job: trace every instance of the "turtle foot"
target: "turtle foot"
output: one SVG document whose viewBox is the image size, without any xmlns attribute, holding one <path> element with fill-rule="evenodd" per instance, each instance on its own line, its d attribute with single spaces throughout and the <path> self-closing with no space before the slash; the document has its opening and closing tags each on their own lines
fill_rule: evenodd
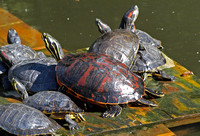
<svg viewBox="0 0 200 136">
<path fill-rule="evenodd" d="M 175 81 L 176 79 L 176 77 L 174 76 L 170 76 L 163 71 L 159 70 L 156 71 L 156 72 L 152 74 L 153 76 L 153 78 L 157 79 L 155 80 L 169 81 Z"/>
<path fill-rule="evenodd" d="M 102 114 L 102 117 L 105 118 L 115 117 L 119 115 L 121 112 L 122 108 L 118 105 L 113 105 L 115 106 L 112 106 L 106 111 Z"/>
<path fill-rule="evenodd" d="M 79 127 L 78 123 L 72 120 L 69 115 L 66 114 L 65 117 L 66 122 L 69 123 L 69 129 L 71 130 L 75 130 L 79 129 Z"/>
<path fill-rule="evenodd" d="M 164 71 L 159 71 L 159 73 L 164 80 L 175 81 L 176 79 L 176 77 L 167 75 Z"/>
<path fill-rule="evenodd" d="M 75 124 L 69 124 L 69 126 L 68 126 L 70 130 L 78 130 L 79 128 L 78 124 L 77 123 Z"/>
</svg>

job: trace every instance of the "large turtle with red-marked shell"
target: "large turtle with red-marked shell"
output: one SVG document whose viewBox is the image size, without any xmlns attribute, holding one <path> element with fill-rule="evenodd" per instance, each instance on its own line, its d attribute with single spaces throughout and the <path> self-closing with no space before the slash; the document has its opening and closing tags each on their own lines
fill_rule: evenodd
<svg viewBox="0 0 200 136">
<path fill-rule="evenodd" d="M 144 81 L 137 75 L 131 72 L 126 65 L 120 62 L 112 57 L 102 54 L 91 53 L 87 53 L 72 55 L 65 55 L 63 58 L 59 55 L 62 50 L 59 43 L 51 35 L 44 33 L 42 37 L 45 43 L 46 47 L 52 54 L 59 61 L 56 67 L 57 80 L 59 84 L 63 87 L 67 88 L 67 92 L 79 99 L 86 101 L 93 104 L 109 107 L 107 111 L 103 113 L 102 117 L 115 117 L 121 113 L 121 108 L 118 104 L 126 104 L 130 102 L 139 102 L 148 105 L 153 106 L 157 106 L 157 105 L 149 101 L 142 98 L 144 94 L 145 90 Z"/>
</svg>

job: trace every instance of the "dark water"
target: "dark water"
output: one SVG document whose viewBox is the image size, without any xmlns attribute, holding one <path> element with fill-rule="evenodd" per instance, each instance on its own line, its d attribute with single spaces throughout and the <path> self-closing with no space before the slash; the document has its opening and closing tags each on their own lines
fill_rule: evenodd
<svg viewBox="0 0 200 136">
<path fill-rule="evenodd" d="M 58 39 L 64 48 L 69 50 L 87 47 L 100 35 L 94 22 L 95 18 L 99 18 L 111 26 L 112 29 L 118 28 L 122 16 L 127 9 L 136 4 L 139 6 L 140 12 L 139 16 L 136 22 L 136 27 L 147 32 L 158 39 L 162 41 L 162 43 L 165 48 L 164 52 L 170 57 L 192 71 L 198 76 L 200 76 L 200 24 L 199 26 L 200 19 L 199 15 L 200 11 L 199 4 L 200 6 L 200 1 L 196 0 L 150 0 L 127 0 L 125 1 L 119 0 L 61 0 L 57 1 L 53 0 L 1 0 L 0 5 L 1 6 L 21 19 L 41 32 L 48 32 Z"/>
<path fill-rule="evenodd" d="M 200 23 L 200 7 L 199 9 L 200 1 L 198 0 L 129 0 L 123 1 L 125 0 L 57 0 L 59 1 L 51 0 L 0 0 L 0 6 L 12 13 L 25 22 L 41 32 L 48 32 L 58 40 L 65 49 L 70 50 L 87 47 L 91 45 L 94 40 L 100 35 L 95 24 L 95 18 L 99 18 L 103 21 L 110 25 L 112 29 L 118 28 L 121 18 L 125 11 L 135 4 L 139 6 L 140 13 L 136 23 L 136 27 L 151 34 L 154 37 L 162 41 L 162 45 L 165 47 L 164 51 L 168 56 L 187 68 L 192 71 L 198 76 L 200 77 Z"/>
</svg>

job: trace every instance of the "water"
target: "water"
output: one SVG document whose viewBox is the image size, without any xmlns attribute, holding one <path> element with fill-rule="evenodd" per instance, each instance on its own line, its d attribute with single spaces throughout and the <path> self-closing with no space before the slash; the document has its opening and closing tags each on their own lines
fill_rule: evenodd
<svg viewBox="0 0 200 136">
<path fill-rule="evenodd" d="M 70 50 L 87 47 L 91 45 L 94 40 L 100 35 L 95 24 L 95 18 L 99 18 L 108 24 L 113 29 L 118 28 L 123 14 L 133 5 L 138 5 L 140 12 L 139 16 L 136 22 L 136 27 L 147 32 L 154 37 L 162 41 L 162 45 L 165 47 L 164 51 L 168 56 L 187 68 L 195 73 L 194 74 L 200 77 L 200 24 L 199 26 L 200 19 L 199 15 L 200 11 L 199 4 L 200 6 L 200 1 L 196 0 L 155 0 L 127 0 L 125 1 L 119 0 L 61 0 L 57 1 L 53 0 L 0 0 L 0 6 L 4 8 L 25 22 L 41 32 L 48 32 L 58 40 L 65 49 Z"/>
<path fill-rule="evenodd" d="M 95 18 L 99 18 L 111 26 L 112 29 L 118 28 L 122 16 L 127 9 L 136 4 L 139 6 L 140 12 L 139 16 L 136 22 L 136 27 L 147 32 L 158 39 L 162 41 L 162 43 L 165 48 L 164 52 L 170 57 L 192 71 L 198 76 L 200 76 L 200 24 L 199 26 L 200 19 L 199 15 L 200 11 L 199 5 L 200 1 L 196 0 L 156 0 L 152 1 L 144 0 L 134 0 L 136 1 L 129 0 L 125 1 L 119 0 L 95 0 L 97 1 L 89 0 L 85 1 L 81 0 L 60 0 L 55 2 L 54 0 L 17 0 L 19 1 L 11 0 L 1 0 L 0 5 L 1 6 L 41 32 L 47 32 L 53 35 L 57 39 L 58 39 L 64 48 L 68 50 L 83 48 L 91 45 L 92 42 L 100 35 L 94 22 Z"/>
</svg>

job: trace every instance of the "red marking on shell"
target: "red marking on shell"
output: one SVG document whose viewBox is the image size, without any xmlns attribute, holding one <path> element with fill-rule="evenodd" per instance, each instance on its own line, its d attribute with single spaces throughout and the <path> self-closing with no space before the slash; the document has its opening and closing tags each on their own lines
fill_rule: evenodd
<svg viewBox="0 0 200 136">
<path fill-rule="evenodd" d="M 111 82 L 111 81 L 110 77 L 106 76 L 107 77 L 104 77 L 103 81 L 102 81 L 100 86 L 97 91 L 98 92 L 102 92 L 106 89 L 104 87 L 107 82 Z"/>
<path fill-rule="evenodd" d="M 126 77 L 128 77 L 128 74 L 124 72 L 128 72 L 123 70 L 124 69 L 119 68 L 119 72 L 121 73 Z"/>
<path fill-rule="evenodd" d="M 139 86 L 138 82 L 134 82 L 135 87 L 134 88 L 134 89 L 139 88 Z"/>
<path fill-rule="evenodd" d="M 106 97 L 104 96 L 102 96 L 105 101 L 106 99 Z"/>
<path fill-rule="evenodd" d="M 117 103 L 118 101 L 118 96 L 119 96 L 125 92 L 119 86 L 121 85 L 125 87 L 127 86 L 129 89 L 131 86 L 130 92 L 132 91 L 134 93 L 139 89 L 136 89 L 142 87 L 143 83 L 140 83 L 141 79 L 133 73 L 129 71 L 127 67 L 123 64 L 116 60 L 111 58 L 106 55 L 101 55 L 89 53 L 86 54 L 81 54 L 83 55 L 69 57 L 65 59 L 61 60 L 61 61 L 60 65 L 55 68 L 59 69 L 59 75 L 62 75 L 62 78 L 66 79 L 70 78 L 71 80 L 76 74 L 77 78 L 77 79 L 75 83 L 69 85 L 69 91 L 68 92 L 73 95 L 77 98 L 86 101 L 99 105 L 104 104 L 110 104 Z M 116 95 L 112 97 L 112 101 L 108 103 L 107 102 L 107 96 L 112 95 L 112 93 Z M 68 88 L 65 84 L 67 81 L 59 81 L 58 75 L 57 80 L 60 85 L 64 85 Z M 91 90 L 89 95 L 86 88 L 91 85 Z M 99 98 L 98 94 L 101 94 L 101 99 L 98 101 L 96 101 L 96 97 Z M 82 88 L 84 89 L 77 90 L 76 87 L 80 88 L 84 87 Z M 79 71 L 78 73 L 74 73 L 75 71 Z M 64 72 L 66 75 L 61 74 Z M 113 89 L 113 91 L 111 87 L 115 87 Z M 127 103 L 125 101 L 121 103 Z M 74 90 L 71 89 L 73 88 Z"/>
<path fill-rule="evenodd" d="M 84 86 L 86 84 L 86 80 L 89 75 L 90 71 L 95 67 L 91 66 L 91 64 L 89 64 L 89 66 L 87 70 L 84 74 L 80 79 L 77 84 L 78 86 L 81 85 L 79 86 Z"/>
<path fill-rule="evenodd" d="M 132 72 L 132 76 L 134 77 L 134 80 L 138 81 L 138 77 L 136 77 Z"/>
<path fill-rule="evenodd" d="M 117 103 L 118 99 L 115 97 L 113 97 Z"/>
</svg>

